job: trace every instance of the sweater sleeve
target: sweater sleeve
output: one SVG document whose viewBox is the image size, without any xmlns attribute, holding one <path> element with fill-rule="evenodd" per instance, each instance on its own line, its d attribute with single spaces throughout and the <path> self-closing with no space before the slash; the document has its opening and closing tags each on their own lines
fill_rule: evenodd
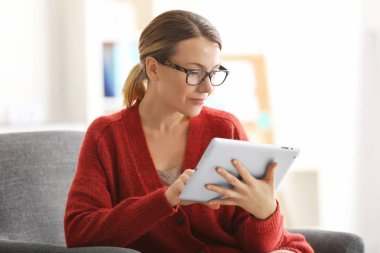
<svg viewBox="0 0 380 253">
<path fill-rule="evenodd" d="M 275 250 L 288 250 L 297 253 L 310 253 L 314 252 L 303 236 L 298 234 L 292 234 L 284 231 L 283 224 L 283 218 L 281 214 L 279 205 L 277 202 L 277 209 L 270 217 L 265 220 L 261 220 L 257 219 L 244 210 L 237 207 L 233 221 L 233 225 L 235 228 L 237 240 L 245 252 L 269 252 Z"/>
<path fill-rule="evenodd" d="M 158 189 L 146 195 L 137 197 L 127 198 L 114 206 L 106 176 L 106 169 L 103 162 L 111 158 L 104 149 L 98 149 L 98 139 L 91 129 L 89 129 L 83 142 L 79 157 L 77 170 L 68 197 L 64 222 L 66 242 L 68 247 L 95 246 L 114 246 L 125 247 L 132 242 L 150 230 L 160 221 L 174 213 L 174 209 L 167 203 L 165 195 L 165 188 Z"/>
<path fill-rule="evenodd" d="M 297 253 L 310 253 L 315 252 L 306 241 L 303 235 L 289 233 L 284 230 L 283 223 L 283 217 L 280 211 L 279 203 L 277 201 L 277 208 L 274 214 L 265 220 L 259 220 L 241 208 L 237 207 L 233 221 L 233 225 L 235 228 L 237 240 L 246 253 L 252 251 L 257 252 L 269 252 L 275 250 L 281 250 L 279 249 L 288 250 Z M 249 140 L 242 125 L 238 119 L 232 115 L 231 117 L 234 125 L 234 139 L 241 140 Z"/>
</svg>

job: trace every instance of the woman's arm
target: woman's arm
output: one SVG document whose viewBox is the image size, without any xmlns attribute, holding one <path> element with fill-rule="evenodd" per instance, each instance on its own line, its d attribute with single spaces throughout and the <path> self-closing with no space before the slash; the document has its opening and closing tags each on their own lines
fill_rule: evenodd
<svg viewBox="0 0 380 253">
<path fill-rule="evenodd" d="M 106 167 L 111 158 L 110 154 L 90 129 L 86 135 L 81 150 L 78 163 L 77 171 L 70 190 L 68 197 L 65 216 L 64 220 L 66 240 L 68 247 L 75 247 L 96 245 L 101 246 L 103 245 L 124 247 L 144 234 L 154 227 L 160 221 L 174 213 L 175 210 L 169 204 L 165 196 L 166 188 L 162 188 L 143 196 L 128 198 L 117 204 L 113 203 L 111 191 L 115 191 L 114 186 L 110 187 L 106 176 L 110 169 Z"/>
<path fill-rule="evenodd" d="M 279 250 L 286 250 L 297 253 L 313 253 L 314 251 L 306 241 L 303 235 L 287 233 L 283 228 L 283 217 L 282 217 L 279 204 L 274 214 L 265 220 L 259 220 L 254 217 L 241 208 L 237 208 L 233 220 L 236 233 L 236 237 L 244 251 L 251 252 L 249 251 L 256 250 L 259 252 L 269 252 Z"/>
</svg>

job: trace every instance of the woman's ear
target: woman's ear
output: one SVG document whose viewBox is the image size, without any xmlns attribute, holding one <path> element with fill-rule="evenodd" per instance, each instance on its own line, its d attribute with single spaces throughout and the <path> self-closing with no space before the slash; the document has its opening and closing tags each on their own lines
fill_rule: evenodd
<svg viewBox="0 0 380 253">
<path fill-rule="evenodd" d="M 158 67 L 159 67 L 158 64 L 159 64 L 156 59 L 150 56 L 146 58 L 145 63 L 145 67 L 147 76 L 149 80 L 155 81 L 159 80 Z"/>
</svg>

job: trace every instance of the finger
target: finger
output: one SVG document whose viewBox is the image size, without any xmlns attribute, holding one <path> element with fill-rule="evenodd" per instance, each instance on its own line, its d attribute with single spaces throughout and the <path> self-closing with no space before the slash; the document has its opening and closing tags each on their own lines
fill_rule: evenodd
<svg viewBox="0 0 380 253">
<path fill-rule="evenodd" d="M 220 208 L 220 204 L 216 203 L 211 204 L 209 203 L 207 203 L 203 204 L 210 208 L 215 209 L 215 210 Z"/>
<path fill-rule="evenodd" d="M 235 187 L 241 187 L 242 185 L 241 181 L 235 176 L 229 172 L 222 168 L 216 168 L 217 172 L 226 179 L 228 183 L 229 183 Z"/>
<path fill-rule="evenodd" d="M 220 194 L 224 196 L 225 197 L 230 198 L 234 198 L 238 197 L 238 195 L 235 191 L 218 186 L 217 185 L 207 184 L 206 187 L 209 190 Z"/>
<path fill-rule="evenodd" d="M 275 162 L 274 162 L 270 164 L 267 169 L 266 174 L 264 178 L 265 181 L 272 182 L 274 183 L 275 179 L 275 171 L 277 167 L 278 164 Z"/>
<path fill-rule="evenodd" d="M 185 182 L 187 182 L 190 178 L 191 176 L 194 171 L 192 170 L 185 170 L 180 176 L 181 180 Z"/>
<path fill-rule="evenodd" d="M 187 169 L 181 174 L 185 174 L 191 176 L 194 172 L 196 170 L 191 169 Z"/>
<path fill-rule="evenodd" d="M 185 186 L 189 180 L 191 178 L 187 175 L 181 174 L 183 175 L 181 175 L 177 178 L 176 182 L 178 182 L 178 185 L 182 186 L 180 187 L 185 187 Z"/>
<path fill-rule="evenodd" d="M 241 177 L 245 182 L 249 182 L 253 178 L 248 171 L 238 160 L 234 159 L 231 161 L 234 166 Z"/>
<path fill-rule="evenodd" d="M 181 193 L 185 187 L 186 183 L 186 181 L 184 181 L 184 179 L 179 178 L 175 183 L 175 187 L 176 187 L 179 193 Z M 174 186 L 174 183 L 173 184 Z"/>
<path fill-rule="evenodd" d="M 173 184 L 175 184 L 180 193 L 181 192 L 182 192 L 186 185 L 190 179 L 191 175 L 193 172 L 193 170 L 188 169 L 190 170 L 185 170 L 176 180 Z"/>
<path fill-rule="evenodd" d="M 219 199 L 213 200 L 208 203 L 211 205 L 235 205 L 235 206 L 239 204 L 235 201 L 236 200 L 229 198 L 225 198 L 227 199 Z"/>
</svg>

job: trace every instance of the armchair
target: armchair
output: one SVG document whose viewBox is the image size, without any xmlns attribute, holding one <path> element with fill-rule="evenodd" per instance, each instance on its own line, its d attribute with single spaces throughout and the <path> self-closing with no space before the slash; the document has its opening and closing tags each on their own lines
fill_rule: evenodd
<svg viewBox="0 0 380 253">
<path fill-rule="evenodd" d="M 132 253 L 137 251 L 130 249 L 111 247 L 94 247 L 66 248 L 63 225 L 63 220 L 67 196 L 76 167 L 78 153 L 84 133 L 72 131 L 49 131 L 45 132 L 33 132 L 0 134 L 0 244 L 0 252 L 25 252 L 38 253 L 42 252 L 63 253 L 105 252 L 116 253 Z M 355 234 L 316 230 L 291 230 L 291 232 L 303 233 L 317 253 L 325 253 L 329 252 L 340 253 L 364 252 L 363 240 Z"/>
</svg>

